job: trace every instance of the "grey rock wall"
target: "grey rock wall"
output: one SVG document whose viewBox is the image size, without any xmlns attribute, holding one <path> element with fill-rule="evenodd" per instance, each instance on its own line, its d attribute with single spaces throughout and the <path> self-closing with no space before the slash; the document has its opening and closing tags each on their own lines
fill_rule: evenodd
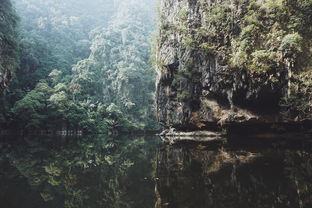
<svg viewBox="0 0 312 208">
<path fill-rule="evenodd" d="M 179 131 L 205 130 L 213 130 L 222 128 L 223 126 L 240 123 L 266 123 L 270 124 L 283 122 L 280 113 L 280 101 L 287 93 L 289 85 L 289 77 L 286 64 L 282 63 L 276 68 L 264 71 L 251 71 L 237 67 L 233 68 L 224 63 L 223 51 L 211 52 L 199 49 L 198 45 L 205 42 L 198 37 L 199 30 L 206 27 L 208 23 L 206 18 L 207 12 L 206 8 L 215 6 L 223 1 L 177 0 L 160 0 L 160 22 L 156 54 L 158 78 L 157 83 L 157 111 L 159 122 L 166 128 L 174 128 Z M 231 36 L 225 32 L 219 35 L 219 42 L 231 49 Z M 239 16 L 244 5 L 238 5 L 233 11 L 235 21 L 239 21 Z"/>
</svg>

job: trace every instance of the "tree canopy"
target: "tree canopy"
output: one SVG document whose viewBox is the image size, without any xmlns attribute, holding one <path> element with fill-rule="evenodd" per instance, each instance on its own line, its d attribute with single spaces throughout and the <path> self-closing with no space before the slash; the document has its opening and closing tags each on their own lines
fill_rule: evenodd
<svg viewBox="0 0 312 208">
<path fill-rule="evenodd" d="M 10 86 L 8 92 L 3 98 L 5 102 L 2 112 L 4 114 L 1 125 L 7 127 L 18 127 L 30 132 L 39 129 L 65 130 L 63 129 L 82 130 L 86 132 L 133 131 L 157 128 L 153 113 L 154 73 L 149 59 L 150 49 L 150 38 L 153 28 L 153 9 L 151 0 L 131 1 L 124 2 L 120 1 L 98 0 L 87 2 L 82 0 L 74 1 L 46 0 L 48 1 L 26 0 L 14 2 L 21 20 L 21 25 L 19 30 L 20 62 L 14 74 L 13 82 Z"/>
</svg>

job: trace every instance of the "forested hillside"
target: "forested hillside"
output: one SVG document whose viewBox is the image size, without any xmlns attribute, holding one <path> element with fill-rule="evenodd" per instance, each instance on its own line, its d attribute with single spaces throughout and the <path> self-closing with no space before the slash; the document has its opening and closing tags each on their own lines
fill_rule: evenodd
<svg viewBox="0 0 312 208">
<path fill-rule="evenodd" d="M 18 64 L 18 57 L 17 50 L 18 50 L 16 29 L 18 21 L 18 18 L 11 4 L 10 0 L 1 0 L 0 9 L 0 66 L 0 88 L 4 88 L 8 84 L 10 80 L 11 72 L 17 68 Z"/>
<path fill-rule="evenodd" d="M 17 36 L 16 29 L 18 21 L 18 18 L 11 4 L 10 0 L 1 0 L 0 9 L 0 89 L 2 94 L 2 89 L 6 87 L 9 83 L 11 79 L 11 75 L 14 70 L 18 67 L 19 60 L 18 59 L 18 51 Z"/>
<path fill-rule="evenodd" d="M 66 1 L 56 0 L 23 0 L 13 2 L 16 8 L 16 12 L 20 19 L 18 30 L 18 38 L 19 50 L 16 54 L 20 61 L 14 60 L 14 65 L 10 65 L 13 77 L 12 82 L 3 92 L 2 99 L 0 122 L 3 129 L 21 129 L 27 132 L 32 132 L 40 130 L 52 131 L 61 130 L 82 130 L 89 133 L 99 133 L 123 131 L 151 130 L 156 128 L 153 110 L 154 74 L 150 60 L 150 37 L 154 28 L 153 20 L 154 6 L 151 0 L 127 1 L 96 0 L 91 2 L 82 0 L 70 0 Z M 11 33 L 16 31 L 17 18 L 9 1 L 4 5 L 12 10 L 2 9 L 8 14 L 10 26 L 5 33 L 12 37 Z"/>
</svg>

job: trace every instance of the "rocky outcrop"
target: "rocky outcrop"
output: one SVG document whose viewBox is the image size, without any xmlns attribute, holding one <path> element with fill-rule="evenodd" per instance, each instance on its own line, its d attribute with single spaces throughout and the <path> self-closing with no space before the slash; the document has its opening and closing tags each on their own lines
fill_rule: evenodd
<svg viewBox="0 0 312 208">
<path fill-rule="evenodd" d="M 209 142 L 210 144 L 214 142 L 221 143 L 226 141 L 226 137 L 221 133 L 223 132 L 207 131 L 193 131 L 183 132 L 175 131 L 177 130 L 171 128 L 164 131 L 159 135 L 162 140 L 166 143 L 173 144 L 181 142 L 198 142 L 207 143 Z"/>
<path fill-rule="evenodd" d="M 7 87 L 11 80 L 11 73 L 8 71 L 1 72 L 0 70 L 0 89 L 3 89 Z"/>
<path fill-rule="evenodd" d="M 303 115 L 282 113 L 283 109 L 281 103 L 289 98 L 291 93 L 292 82 L 295 78 L 294 74 L 300 72 L 297 55 L 286 55 L 282 48 L 286 43 L 277 41 L 290 36 L 287 32 L 281 37 L 268 38 L 267 33 L 263 34 L 267 38 L 256 37 L 254 42 L 248 42 L 254 33 L 249 31 L 255 25 L 247 23 L 246 17 L 251 11 L 253 1 L 241 1 L 181 0 L 161 0 L 160 5 L 160 26 L 156 54 L 158 76 L 157 85 L 157 112 L 159 121 L 166 129 L 173 128 L 177 131 L 220 130 L 228 126 L 240 124 L 244 126 L 263 124 L 269 127 L 291 121 L 303 121 L 311 118 L 311 100 L 306 101 L 307 109 Z M 252 47 L 252 49 L 242 48 L 244 44 Z M 269 31 L 274 29 L 272 25 L 266 26 Z M 272 41 L 278 42 L 279 46 L 273 46 Z M 258 4 L 259 10 L 263 7 Z M 269 18 L 264 21 L 271 21 Z"/>
</svg>

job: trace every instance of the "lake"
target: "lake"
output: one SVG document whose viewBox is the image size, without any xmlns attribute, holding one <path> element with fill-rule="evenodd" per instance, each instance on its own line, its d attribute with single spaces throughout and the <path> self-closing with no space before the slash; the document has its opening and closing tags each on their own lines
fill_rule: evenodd
<svg viewBox="0 0 312 208">
<path fill-rule="evenodd" d="M 216 208 L 312 208 L 312 141 L 301 136 L 297 136 L 290 139 L 250 138 L 239 137 L 210 143 L 188 143 L 170 146 L 165 144 L 156 136 L 124 136 L 112 137 L 98 135 L 77 138 L 71 137 L 2 137 L 0 144 L 0 208 L 9 208 L 112 208 Z"/>
</svg>

